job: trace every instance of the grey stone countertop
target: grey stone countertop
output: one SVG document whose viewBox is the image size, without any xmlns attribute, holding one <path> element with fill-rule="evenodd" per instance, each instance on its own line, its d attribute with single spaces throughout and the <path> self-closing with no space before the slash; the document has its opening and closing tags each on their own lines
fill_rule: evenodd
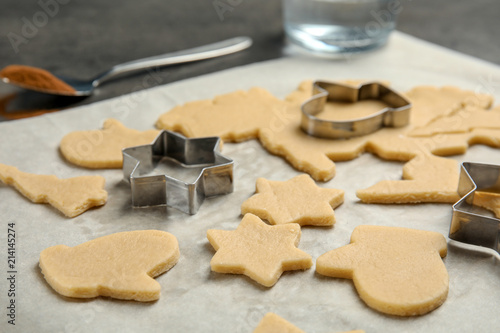
<svg viewBox="0 0 500 333">
<path fill-rule="evenodd" d="M 240 53 L 200 62 L 163 68 L 155 71 L 155 80 L 144 80 L 145 72 L 107 83 L 88 98 L 56 98 L 42 94 L 30 93 L 0 83 L 0 107 L 3 114 L 0 120 L 16 118 L 16 112 L 22 111 L 26 114 L 37 109 L 60 109 L 94 102 L 163 84 L 243 65 L 281 57 L 286 44 L 282 26 L 281 2 L 260 0 L 221 0 L 207 1 L 199 0 L 181 1 L 147 0 L 139 2 L 128 0 L 115 1 L 79 0 L 34 0 L 30 1 L 2 0 L 0 14 L 0 68 L 13 64 L 37 66 L 58 74 L 80 78 L 89 78 L 119 63 L 197 46 L 240 35 L 251 36 L 255 42 L 252 48 Z M 394 0 L 400 2 L 402 10 L 398 20 L 398 30 L 430 42 L 495 63 L 500 65 L 500 44 L 496 33 L 500 30 L 500 2 L 493 0 Z"/>
</svg>

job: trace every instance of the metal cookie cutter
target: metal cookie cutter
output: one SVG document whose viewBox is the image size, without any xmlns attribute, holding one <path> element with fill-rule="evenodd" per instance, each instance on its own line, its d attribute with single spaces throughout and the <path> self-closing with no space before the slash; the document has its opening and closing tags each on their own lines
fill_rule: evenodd
<svg viewBox="0 0 500 333">
<path fill-rule="evenodd" d="M 458 202 L 453 205 L 453 213 L 449 233 L 449 238 L 461 242 L 485 247 L 493 249 L 500 254 L 500 219 L 491 216 L 483 209 L 472 204 L 475 191 L 480 190 L 484 190 L 500 192 L 500 165 L 493 165 L 465 162 L 462 163 L 458 189 L 458 194 L 462 197 Z"/>
<path fill-rule="evenodd" d="M 195 214 L 206 197 L 230 193 L 233 191 L 233 160 L 220 155 L 220 138 L 216 137 L 195 138 L 191 139 L 170 131 L 162 131 L 152 144 L 133 147 L 123 149 L 123 173 L 124 179 L 130 182 L 132 194 L 132 207 L 139 207 L 165 205 L 178 209 L 189 214 Z M 187 181 L 176 178 L 171 174 L 181 174 L 186 173 L 191 175 L 192 181 Z M 171 165 L 171 169 L 167 171 L 155 171 L 161 165 Z"/>
<path fill-rule="evenodd" d="M 334 82 L 315 81 L 313 85 L 313 96 L 302 104 L 301 109 L 302 113 L 301 128 L 308 134 L 316 137 L 337 139 L 342 138 L 349 138 L 369 134 L 385 126 L 400 127 L 408 125 L 410 117 L 411 103 L 405 98 L 390 88 L 380 83 L 374 82 L 362 84 L 356 87 Z M 323 110 L 327 101 L 346 102 L 355 102 L 368 99 L 376 99 L 385 103 L 389 106 L 369 116 L 345 121 L 341 120 L 327 120 L 318 118 L 315 116 Z"/>
</svg>

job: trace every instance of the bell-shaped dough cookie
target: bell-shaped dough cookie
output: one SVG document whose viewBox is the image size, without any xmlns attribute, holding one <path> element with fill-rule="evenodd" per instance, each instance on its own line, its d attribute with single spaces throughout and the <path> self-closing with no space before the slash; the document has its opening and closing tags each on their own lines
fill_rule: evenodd
<svg viewBox="0 0 500 333">
<path fill-rule="evenodd" d="M 123 160 L 122 155 L 122 149 L 129 147 L 151 143 L 160 132 L 156 130 L 139 131 L 127 128 L 117 120 L 113 119 L 108 119 L 104 122 L 103 129 L 99 130 L 80 131 L 72 132 L 63 137 L 60 143 L 60 150 L 65 159 L 74 164 L 80 166 L 93 169 L 112 168 L 121 168 Z"/>
</svg>

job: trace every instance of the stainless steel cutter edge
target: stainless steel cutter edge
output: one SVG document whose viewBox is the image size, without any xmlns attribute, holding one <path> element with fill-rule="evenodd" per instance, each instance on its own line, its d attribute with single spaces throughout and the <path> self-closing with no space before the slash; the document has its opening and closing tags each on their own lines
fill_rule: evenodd
<svg viewBox="0 0 500 333">
<path fill-rule="evenodd" d="M 412 106 L 409 100 L 395 91 L 379 82 L 371 82 L 365 83 L 355 86 L 334 82 L 320 81 L 313 82 L 313 96 L 304 102 L 301 106 L 302 116 L 301 123 L 301 127 L 307 134 L 317 137 L 335 139 L 345 139 L 372 133 L 385 126 L 400 127 L 407 125 L 410 119 L 410 111 Z M 320 119 L 314 116 L 323 110 L 327 100 L 332 100 L 344 102 L 355 102 L 366 99 L 379 99 L 391 105 L 369 116 L 350 120 L 341 121 Z"/>
<path fill-rule="evenodd" d="M 189 214 L 196 214 L 203 201 L 207 197 L 231 193 L 233 189 L 233 171 L 234 161 L 220 154 L 221 141 L 219 137 L 187 138 L 177 133 L 169 131 L 161 131 L 152 144 L 130 147 L 122 150 L 123 158 L 123 176 L 126 181 L 130 182 L 132 195 L 132 207 L 143 207 L 165 205 L 178 209 Z M 160 157 L 169 157 L 177 161 L 184 167 L 206 165 L 193 183 L 188 183 L 165 174 L 166 175 L 142 176 L 154 169 Z"/>
<path fill-rule="evenodd" d="M 478 163 L 464 162 L 461 167 L 458 190 L 461 199 L 452 206 L 452 218 L 449 233 L 449 238 L 459 242 L 480 246 L 492 249 L 500 254 L 500 219 L 490 216 L 483 215 L 484 210 L 473 205 L 472 202 L 475 191 L 492 187 L 499 184 L 500 178 L 500 165 L 495 165 Z"/>
</svg>

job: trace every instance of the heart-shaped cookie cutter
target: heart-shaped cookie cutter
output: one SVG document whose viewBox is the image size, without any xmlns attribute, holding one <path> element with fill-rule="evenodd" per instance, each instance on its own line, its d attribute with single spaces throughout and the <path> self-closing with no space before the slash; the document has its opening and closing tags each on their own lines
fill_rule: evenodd
<svg viewBox="0 0 500 333">
<path fill-rule="evenodd" d="M 169 131 L 162 131 L 152 144 L 133 147 L 123 149 L 123 176 L 131 185 L 133 207 L 143 207 L 165 205 L 178 209 L 189 214 L 196 214 L 203 201 L 207 197 L 231 193 L 233 189 L 233 160 L 227 158 L 220 154 L 221 141 L 219 137 L 187 138 L 177 133 Z M 182 169 L 194 171 L 198 173 L 193 182 L 185 181 L 166 174 L 147 175 L 154 171 L 163 158 L 167 158 Z"/>
<path fill-rule="evenodd" d="M 317 137 L 335 139 L 343 139 L 370 134 L 385 126 L 390 127 L 400 127 L 405 126 L 409 123 L 410 117 L 411 103 L 407 99 L 390 88 L 378 82 L 371 82 L 362 84 L 357 87 L 340 83 L 321 81 L 315 81 L 313 84 L 313 96 L 302 104 L 301 108 L 302 114 L 301 127 L 307 134 Z M 377 112 L 365 117 L 349 120 L 327 120 L 316 117 L 324 108 L 327 101 L 344 102 L 348 102 L 352 103 L 369 99 L 374 99 L 382 101 L 389 106 Z"/>
<path fill-rule="evenodd" d="M 475 192 L 479 190 L 487 190 L 496 192 L 500 192 L 500 166 L 487 164 L 464 162 L 461 166 L 461 171 L 459 180 L 458 193 L 462 198 L 452 206 L 453 213 L 449 233 L 449 238 L 459 242 L 485 247 L 495 250 L 500 254 L 500 219 L 490 216 L 483 208 L 473 205 L 473 200 Z"/>
</svg>

